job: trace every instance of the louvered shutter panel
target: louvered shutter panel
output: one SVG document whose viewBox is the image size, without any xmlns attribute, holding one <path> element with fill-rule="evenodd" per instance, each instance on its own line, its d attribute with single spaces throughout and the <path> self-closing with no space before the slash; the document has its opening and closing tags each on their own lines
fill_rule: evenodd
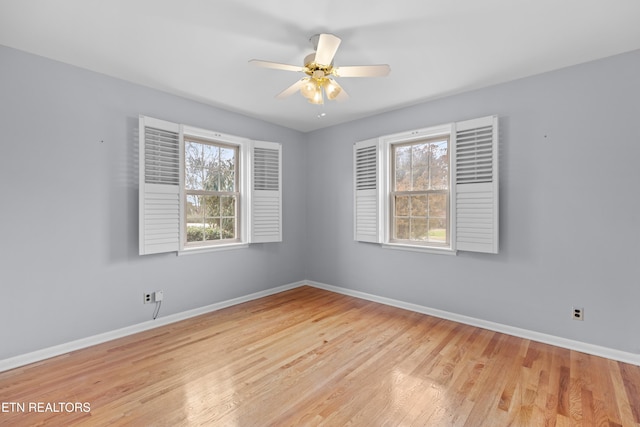
<svg viewBox="0 0 640 427">
<path fill-rule="evenodd" d="M 455 123 L 455 141 L 456 153 L 455 157 L 456 171 L 455 183 L 456 201 L 455 212 L 456 228 L 456 250 L 490 253 L 498 253 L 498 120 L 496 116 L 491 116 L 462 122 Z"/>
<path fill-rule="evenodd" d="M 252 152 L 252 187 L 250 221 L 251 225 L 251 243 L 278 242 L 282 241 L 282 187 L 281 166 L 282 162 L 281 149 L 281 144 L 277 143 L 261 141 L 254 141 Z"/>
<path fill-rule="evenodd" d="M 149 117 L 139 116 L 139 165 L 140 170 L 139 185 L 139 255 L 179 251 L 180 219 L 180 125 L 155 119 Z"/>
<path fill-rule="evenodd" d="M 355 241 L 379 243 L 381 235 L 380 230 L 380 208 L 379 204 L 380 176 L 379 167 L 380 160 L 378 143 L 378 139 L 374 139 L 359 142 L 354 145 L 354 237 Z"/>
</svg>

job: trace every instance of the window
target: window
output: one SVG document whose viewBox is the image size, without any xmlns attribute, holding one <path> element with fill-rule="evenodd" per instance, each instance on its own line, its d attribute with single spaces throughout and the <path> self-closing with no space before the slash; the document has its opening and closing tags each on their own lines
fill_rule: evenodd
<svg viewBox="0 0 640 427">
<path fill-rule="evenodd" d="M 448 245 L 450 236 L 449 217 L 449 137 L 444 137 L 431 140 L 420 140 L 416 142 L 391 145 L 391 167 L 390 216 L 392 220 L 390 242 L 405 242 L 413 244 L 426 244 L 435 246 Z"/>
<path fill-rule="evenodd" d="M 277 242 L 282 240 L 281 185 L 281 145 L 274 142 L 256 141 L 164 121 L 140 115 L 139 126 L 140 142 L 139 249 L 140 255 L 167 252 L 185 253 L 242 247 L 252 243 Z"/>
<path fill-rule="evenodd" d="M 240 198 L 238 174 L 238 147 L 207 141 L 200 141 L 185 137 L 184 143 L 185 147 L 185 214 L 185 246 L 199 246 L 221 242 L 228 242 L 239 241 L 238 225 L 239 219 L 237 206 Z"/>
<path fill-rule="evenodd" d="M 459 250 L 493 253 L 498 253 L 498 145 L 497 116 L 482 118 L 394 134 L 359 142 L 354 145 L 354 240 L 364 242 L 379 243 L 388 248 L 453 253 Z"/>
</svg>

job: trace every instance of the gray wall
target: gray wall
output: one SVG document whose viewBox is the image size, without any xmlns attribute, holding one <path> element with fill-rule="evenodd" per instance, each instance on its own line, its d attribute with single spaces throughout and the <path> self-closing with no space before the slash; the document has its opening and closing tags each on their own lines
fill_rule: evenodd
<svg viewBox="0 0 640 427">
<path fill-rule="evenodd" d="M 0 47 L 0 192 L 2 199 L 0 220 L 0 359 L 18 355 L 150 320 L 155 305 L 142 305 L 142 292 L 163 289 L 165 294 L 160 315 L 172 314 L 304 279 L 305 275 L 304 257 L 300 248 L 304 246 L 306 172 L 302 161 L 305 157 L 304 134 L 11 49 Z M 178 257 L 173 254 L 138 257 L 137 118 L 141 114 L 252 138 L 276 141 L 283 143 L 284 216 L 283 243 L 254 245 L 246 249 Z"/>
<path fill-rule="evenodd" d="M 419 105 L 307 134 L 301 133 L 0 46 L 0 195 L 0 359 L 10 357 L 149 320 L 154 306 L 141 304 L 142 291 L 165 290 L 161 315 L 172 314 L 289 283 L 307 279 L 625 351 L 640 353 L 639 323 L 635 311 L 640 299 L 640 201 L 638 197 L 640 140 L 640 51 Z M 353 241 L 352 144 L 356 141 L 389 133 L 498 113 L 501 127 L 501 254 L 495 255 L 459 253 L 458 257 L 395 251 Z M 137 115 L 142 114 L 252 138 L 283 142 L 284 166 L 284 243 L 252 245 L 247 249 L 177 257 L 173 255 L 137 256 Z M 585 322 L 570 320 L 571 305 L 585 306 Z"/>
<path fill-rule="evenodd" d="M 315 132 L 308 137 L 308 279 L 495 322 L 640 354 L 640 322 L 637 309 L 640 303 L 640 165 L 640 50 L 626 54 L 423 104 Z M 353 241 L 352 143 L 375 136 L 492 114 L 498 114 L 501 128 L 500 237 L 500 255 L 461 253 L 456 257 L 396 251 Z M 585 307 L 585 322 L 571 320 L 572 305 Z"/>
</svg>

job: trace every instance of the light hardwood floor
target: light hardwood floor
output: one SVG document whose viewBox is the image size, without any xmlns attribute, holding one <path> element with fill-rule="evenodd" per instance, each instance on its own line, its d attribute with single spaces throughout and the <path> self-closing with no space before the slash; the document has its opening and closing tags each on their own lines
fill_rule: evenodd
<svg viewBox="0 0 640 427">
<path fill-rule="evenodd" d="M 302 287 L 6 372 L 0 374 L 0 404 L 4 402 L 0 425 L 101 425 L 168 426 L 190 425 L 253 426 L 284 425 L 371 426 L 554 426 L 640 426 L 640 367 L 517 338 L 310 287 Z M 89 403 L 90 412 L 36 412 L 47 406 L 33 407 L 34 402 L 50 403 L 67 402 Z M 59 405 L 48 409 L 65 411 L 70 406 Z M 19 406 L 8 407 L 12 403 L 25 405 L 24 413 Z"/>
</svg>

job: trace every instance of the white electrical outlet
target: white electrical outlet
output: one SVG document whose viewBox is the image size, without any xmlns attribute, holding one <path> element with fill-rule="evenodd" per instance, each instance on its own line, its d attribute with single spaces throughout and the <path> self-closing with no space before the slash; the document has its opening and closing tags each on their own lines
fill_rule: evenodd
<svg viewBox="0 0 640 427">
<path fill-rule="evenodd" d="M 159 291 L 151 292 L 147 292 L 143 293 L 143 303 L 146 304 L 155 303 L 159 302 L 163 300 L 163 292 L 164 291 L 160 290 Z"/>
<path fill-rule="evenodd" d="M 584 319 L 584 308 L 580 307 L 573 307 L 572 310 L 572 318 L 575 320 L 583 321 Z"/>
</svg>

